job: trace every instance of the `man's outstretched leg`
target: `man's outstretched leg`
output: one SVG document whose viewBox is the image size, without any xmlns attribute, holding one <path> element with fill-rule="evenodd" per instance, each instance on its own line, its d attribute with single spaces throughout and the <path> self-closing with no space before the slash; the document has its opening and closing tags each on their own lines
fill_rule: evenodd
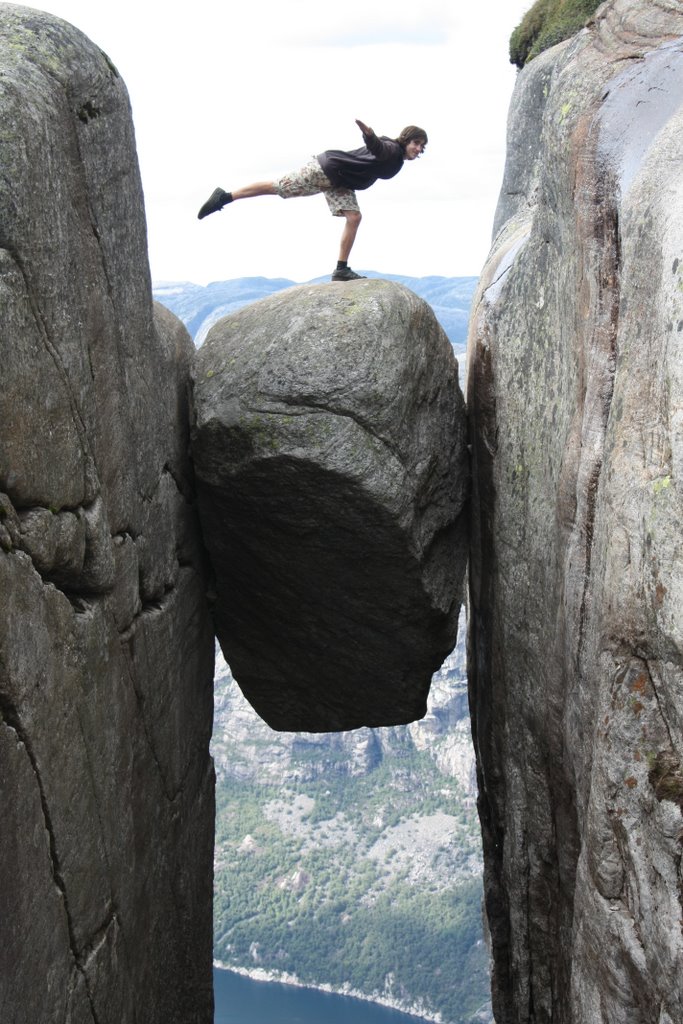
<svg viewBox="0 0 683 1024">
<path fill-rule="evenodd" d="M 274 182 L 260 182 L 228 192 L 219 187 L 215 189 L 207 201 L 203 204 L 198 213 L 198 219 L 202 219 L 212 213 L 220 211 L 224 206 L 233 201 L 263 195 L 274 195 L 278 193 Z"/>
<path fill-rule="evenodd" d="M 362 216 L 360 212 L 355 210 L 344 210 L 345 224 L 342 234 L 337 267 L 332 275 L 332 281 L 348 281 L 362 278 L 363 276 L 356 273 L 348 267 L 348 257 L 353 246 Z"/>
</svg>

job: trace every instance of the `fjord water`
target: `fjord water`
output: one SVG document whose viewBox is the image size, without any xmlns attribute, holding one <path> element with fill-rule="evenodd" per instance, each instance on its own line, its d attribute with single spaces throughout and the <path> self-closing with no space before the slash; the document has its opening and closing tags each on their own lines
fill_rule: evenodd
<svg viewBox="0 0 683 1024">
<path fill-rule="evenodd" d="M 260 982 L 226 970 L 214 969 L 215 1024 L 417 1024 L 423 1019 L 376 1004 L 344 996 L 272 982 Z"/>
</svg>

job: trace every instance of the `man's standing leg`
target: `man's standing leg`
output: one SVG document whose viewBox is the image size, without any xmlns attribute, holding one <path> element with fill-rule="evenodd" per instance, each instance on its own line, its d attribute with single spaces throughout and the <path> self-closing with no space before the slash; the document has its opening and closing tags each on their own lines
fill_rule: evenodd
<svg viewBox="0 0 683 1024">
<path fill-rule="evenodd" d="M 345 223 L 341 238 L 338 262 L 332 277 L 332 281 L 345 281 L 359 279 L 363 276 L 356 273 L 348 267 L 348 259 L 355 240 L 362 216 L 359 210 L 344 210 L 340 213 L 345 217 Z"/>
<path fill-rule="evenodd" d="M 345 225 L 342 233 L 339 254 L 339 260 L 346 263 L 351 252 L 362 217 L 361 213 L 356 211 L 344 211 Z"/>
</svg>

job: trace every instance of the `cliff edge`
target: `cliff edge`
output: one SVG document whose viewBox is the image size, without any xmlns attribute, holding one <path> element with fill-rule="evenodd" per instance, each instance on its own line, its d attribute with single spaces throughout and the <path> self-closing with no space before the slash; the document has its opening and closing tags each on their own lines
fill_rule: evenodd
<svg viewBox="0 0 683 1024">
<path fill-rule="evenodd" d="M 5 1022 L 209 1024 L 212 1019 L 212 934 L 213 770 L 208 748 L 212 719 L 213 639 L 191 500 L 186 389 L 193 346 L 182 324 L 151 300 L 143 204 L 127 93 L 110 59 L 70 25 L 38 12 L 2 3 L 0 43 L 0 290 L 3 324 L 0 463 L 0 789 L 3 823 L 0 829 L 0 1012 Z"/>
<path fill-rule="evenodd" d="M 609 1022 L 613 1024 L 678 1024 L 683 1019 L 682 848 L 683 838 L 683 566 L 681 545 L 683 449 L 683 178 L 683 3 L 609 0 L 580 35 L 534 59 L 519 75 L 510 115 L 508 159 L 490 256 L 484 270 L 471 326 L 467 392 L 472 421 L 473 467 L 470 682 L 485 854 L 486 905 L 494 956 L 493 995 L 497 1024 Z"/>
</svg>

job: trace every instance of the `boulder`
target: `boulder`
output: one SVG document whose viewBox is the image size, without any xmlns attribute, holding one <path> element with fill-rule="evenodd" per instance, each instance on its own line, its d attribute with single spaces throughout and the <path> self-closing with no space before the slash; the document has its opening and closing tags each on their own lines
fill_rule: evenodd
<svg viewBox="0 0 683 1024">
<path fill-rule="evenodd" d="M 361 280 L 351 284 L 301 285 L 246 307 L 214 325 L 198 355 L 193 372 L 192 444 L 204 536 L 215 575 L 215 623 L 222 649 L 246 698 L 273 728 L 294 731 L 323 731 L 406 723 L 424 715 L 431 676 L 454 645 L 466 557 L 464 505 L 468 484 L 465 415 L 452 348 L 427 305 L 402 286 L 379 280 Z"/>
<path fill-rule="evenodd" d="M 213 770 L 208 748 L 211 730 L 213 645 L 188 462 L 187 380 L 193 345 L 179 321 L 152 303 L 142 194 L 129 103 L 124 84 L 109 58 L 76 29 L 39 11 L 0 3 L 0 103 L 2 170 L 0 178 L 0 303 L 4 323 L 0 403 L 0 797 L 4 817 L 0 835 L 0 1005 L 3 1020 L 13 1024 L 163 1021 L 167 1024 L 208 1024 L 212 1019 L 212 931 Z"/>
<path fill-rule="evenodd" d="M 609 0 L 581 34 L 534 59 L 520 74 L 510 112 L 507 164 L 491 254 L 483 272 L 471 326 L 468 377 L 473 453 L 470 684 L 484 842 L 486 905 L 492 940 L 494 1012 L 499 1022 L 666 1024 L 683 1020 L 683 968 L 680 765 L 683 752 L 683 561 L 682 557 L 683 393 L 683 185 L 683 3 Z"/>
</svg>

